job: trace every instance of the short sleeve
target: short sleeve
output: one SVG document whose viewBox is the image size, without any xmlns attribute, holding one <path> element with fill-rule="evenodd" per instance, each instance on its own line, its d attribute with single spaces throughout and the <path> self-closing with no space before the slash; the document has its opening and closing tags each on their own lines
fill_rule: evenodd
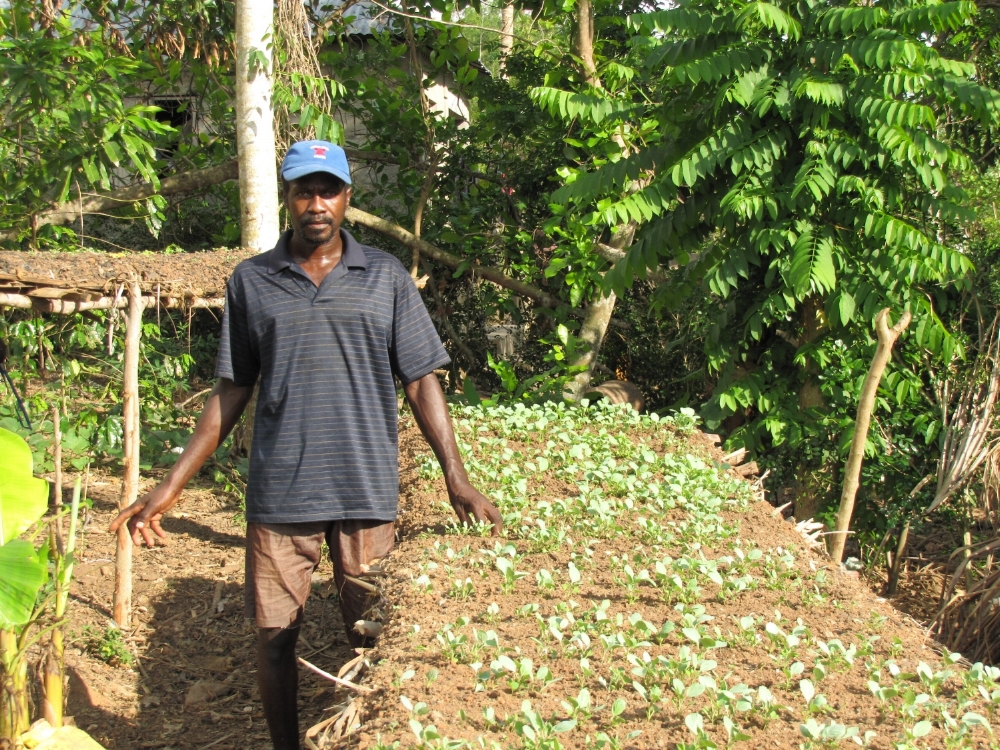
<svg viewBox="0 0 1000 750">
<path fill-rule="evenodd" d="M 405 386 L 452 361 L 441 341 L 413 280 L 401 267 L 396 279 L 394 314 L 390 350 L 393 372 Z"/>
<path fill-rule="evenodd" d="M 215 374 L 219 378 L 230 378 L 238 387 L 255 386 L 260 369 L 258 356 L 253 347 L 243 286 L 235 274 L 227 282 L 226 299 Z"/>
</svg>

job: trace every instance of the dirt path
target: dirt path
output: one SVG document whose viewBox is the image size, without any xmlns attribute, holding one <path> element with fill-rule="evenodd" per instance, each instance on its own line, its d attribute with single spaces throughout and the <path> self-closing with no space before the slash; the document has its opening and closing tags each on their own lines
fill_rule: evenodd
<svg viewBox="0 0 1000 750">
<path fill-rule="evenodd" d="M 174 748 L 269 748 L 256 685 L 255 628 L 243 617 L 244 529 L 234 521 L 235 507 L 226 505 L 208 489 L 191 489 L 162 525 L 171 535 L 169 546 L 135 554 L 133 628 L 125 633 L 128 646 L 138 658 L 132 669 L 109 665 L 88 650 L 86 627 L 103 634 L 110 622 L 114 567 L 114 538 L 105 531 L 115 512 L 119 486 L 113 477 L 99 477 L 90 484 L 94 506 L 83 534 L 70 614 L 72 639 L 67 658 L 70 681 L 68 713 L 107 748 Z M 317 572 L 299 653 L 322 668 L 333 671 L 355 654 L 348 648 L 331 586 L 332 569 L 326 561 Z M 331 692 L 319 679 L 303 673 L 300 685 L 300 710 L 303 729 L 322 719 Z M 210 702 L 184 706 L 188 691 L 199 681 L 223 683 L 225 695 Z"/>
</svg>

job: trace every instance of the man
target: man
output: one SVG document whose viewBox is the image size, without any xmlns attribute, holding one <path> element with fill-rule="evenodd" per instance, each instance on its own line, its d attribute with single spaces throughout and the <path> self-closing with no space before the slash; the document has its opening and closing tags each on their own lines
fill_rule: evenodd
<svg viewBox="0 0 1000 750">
<path fill-rule="evenodd" d="M 393 377 L 400 379 L 416 419 L 443 468 L 451 503 L 461 522 L 490 522 L 498 534 L 503 524 L 497 509 L 470 484 L 455 441 L 447 405 L 433 370 L 449 362 L 412 279 L 397 258 L 359 243 L 341 226 L 351 195 L 351 180 L 345 151 L 329 142 L 309 141 L 292 145 L 280 169 L 290 229 L 273 249 L 238 265 L 228 283 L 215 386 L 185 450 L 163 481 L 113 520 L 111 532 L 126 522 L 134 544 L 154 546 L 154 534 L 165 538 L 160 518 L 179 501 L 181 490 L 234 427 L 259 383 L 247 494 L 246 611 L 258 625 L 258 685 L 275 750 L 299 749 L 295 647 L 313 572 L 319 561 L 323 541 L 329 545 L 345 625 L 353 646 L 364 642 L 352 625 L 364 616 L 365 592 L 344 577 L 362 575 L 362 566 L 392 550 L 398 499 L 397 399 Z"/>
</svg>

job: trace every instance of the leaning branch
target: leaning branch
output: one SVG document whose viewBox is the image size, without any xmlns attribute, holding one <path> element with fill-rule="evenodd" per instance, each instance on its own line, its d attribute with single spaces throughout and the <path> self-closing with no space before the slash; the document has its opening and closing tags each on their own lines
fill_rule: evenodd
<svg viewBox="0 0 1000 750">
<path fill-rule="evenodd" d="M 830 557 L 837 563 L 841 562 L 857 494 L 860 484 L 860 474 L 870 422 L 881 378 L 890 358 L 894 344 L 911 320 L 911 312 L 905 311 L 896 324 L 890 328 L 888 324 L 889 307 L 878 312 L 875 321 L 877 340 L 876 351 L 862 387 L 847 464 L 845 468 L 842 495 L 830 549 Z"/>
<path fill-rule="evenodd" d="M 34 230 L 50 225 L 63 225 L 79 220 L 82 215 L 105 212 L 158 195 L 166 196 L 191 192 L 233 180 L 238 179 L 238 162 L 233 160 L 216 166 L 184 172 L 162 179 L 158 187 L 152 183 L 141 183 L 115 191 L 86 195 L 54 205 L 33 215 L 32 224 Z M 361 151 L 349 148 L 345 150 L 350 158 L 361 161 L 377 161 L 395 164 L 395 159 L 389 155 L 372 151 Z M 16 242 L 21 232 L 16 229 L 0 230 L 0 242 Z"/>
<path fill-rule="evenodd" d="M 430 258 L 450 268 L 457 269 L 462 266 L 475 277 L 486 279 L 521 296 L 529 298 L 546 307 L 554 308 L 566 305 L 562 300 L 531 285 L 510 277 L 498 269 L 477 264 L 449 253 L 424 240 L 418 238 L 402 227 L 386 220 L 352 207 L 348 207 L 345 219 L 351 222 L 368 228 L 394 240 L 413 250 L 419 250 L 422 257 Z"/>
</svg>

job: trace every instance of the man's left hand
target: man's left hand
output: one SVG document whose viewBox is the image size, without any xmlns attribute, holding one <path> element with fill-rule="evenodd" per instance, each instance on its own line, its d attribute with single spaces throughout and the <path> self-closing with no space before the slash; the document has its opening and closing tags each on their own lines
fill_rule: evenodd
<svg viewBox="0 0 1000 750">
<path fill-rule="evenodd" d="M 465 482 L 449 488 L 449 498 L 452 506 L 461 523 L 466 525 L 487 522 L 493 525 L 492 536 L 499 536 L 502 532 L 503 527 L 502 516 L 495 506 L 481 493 L 469 483 Z"/>
</svg>

